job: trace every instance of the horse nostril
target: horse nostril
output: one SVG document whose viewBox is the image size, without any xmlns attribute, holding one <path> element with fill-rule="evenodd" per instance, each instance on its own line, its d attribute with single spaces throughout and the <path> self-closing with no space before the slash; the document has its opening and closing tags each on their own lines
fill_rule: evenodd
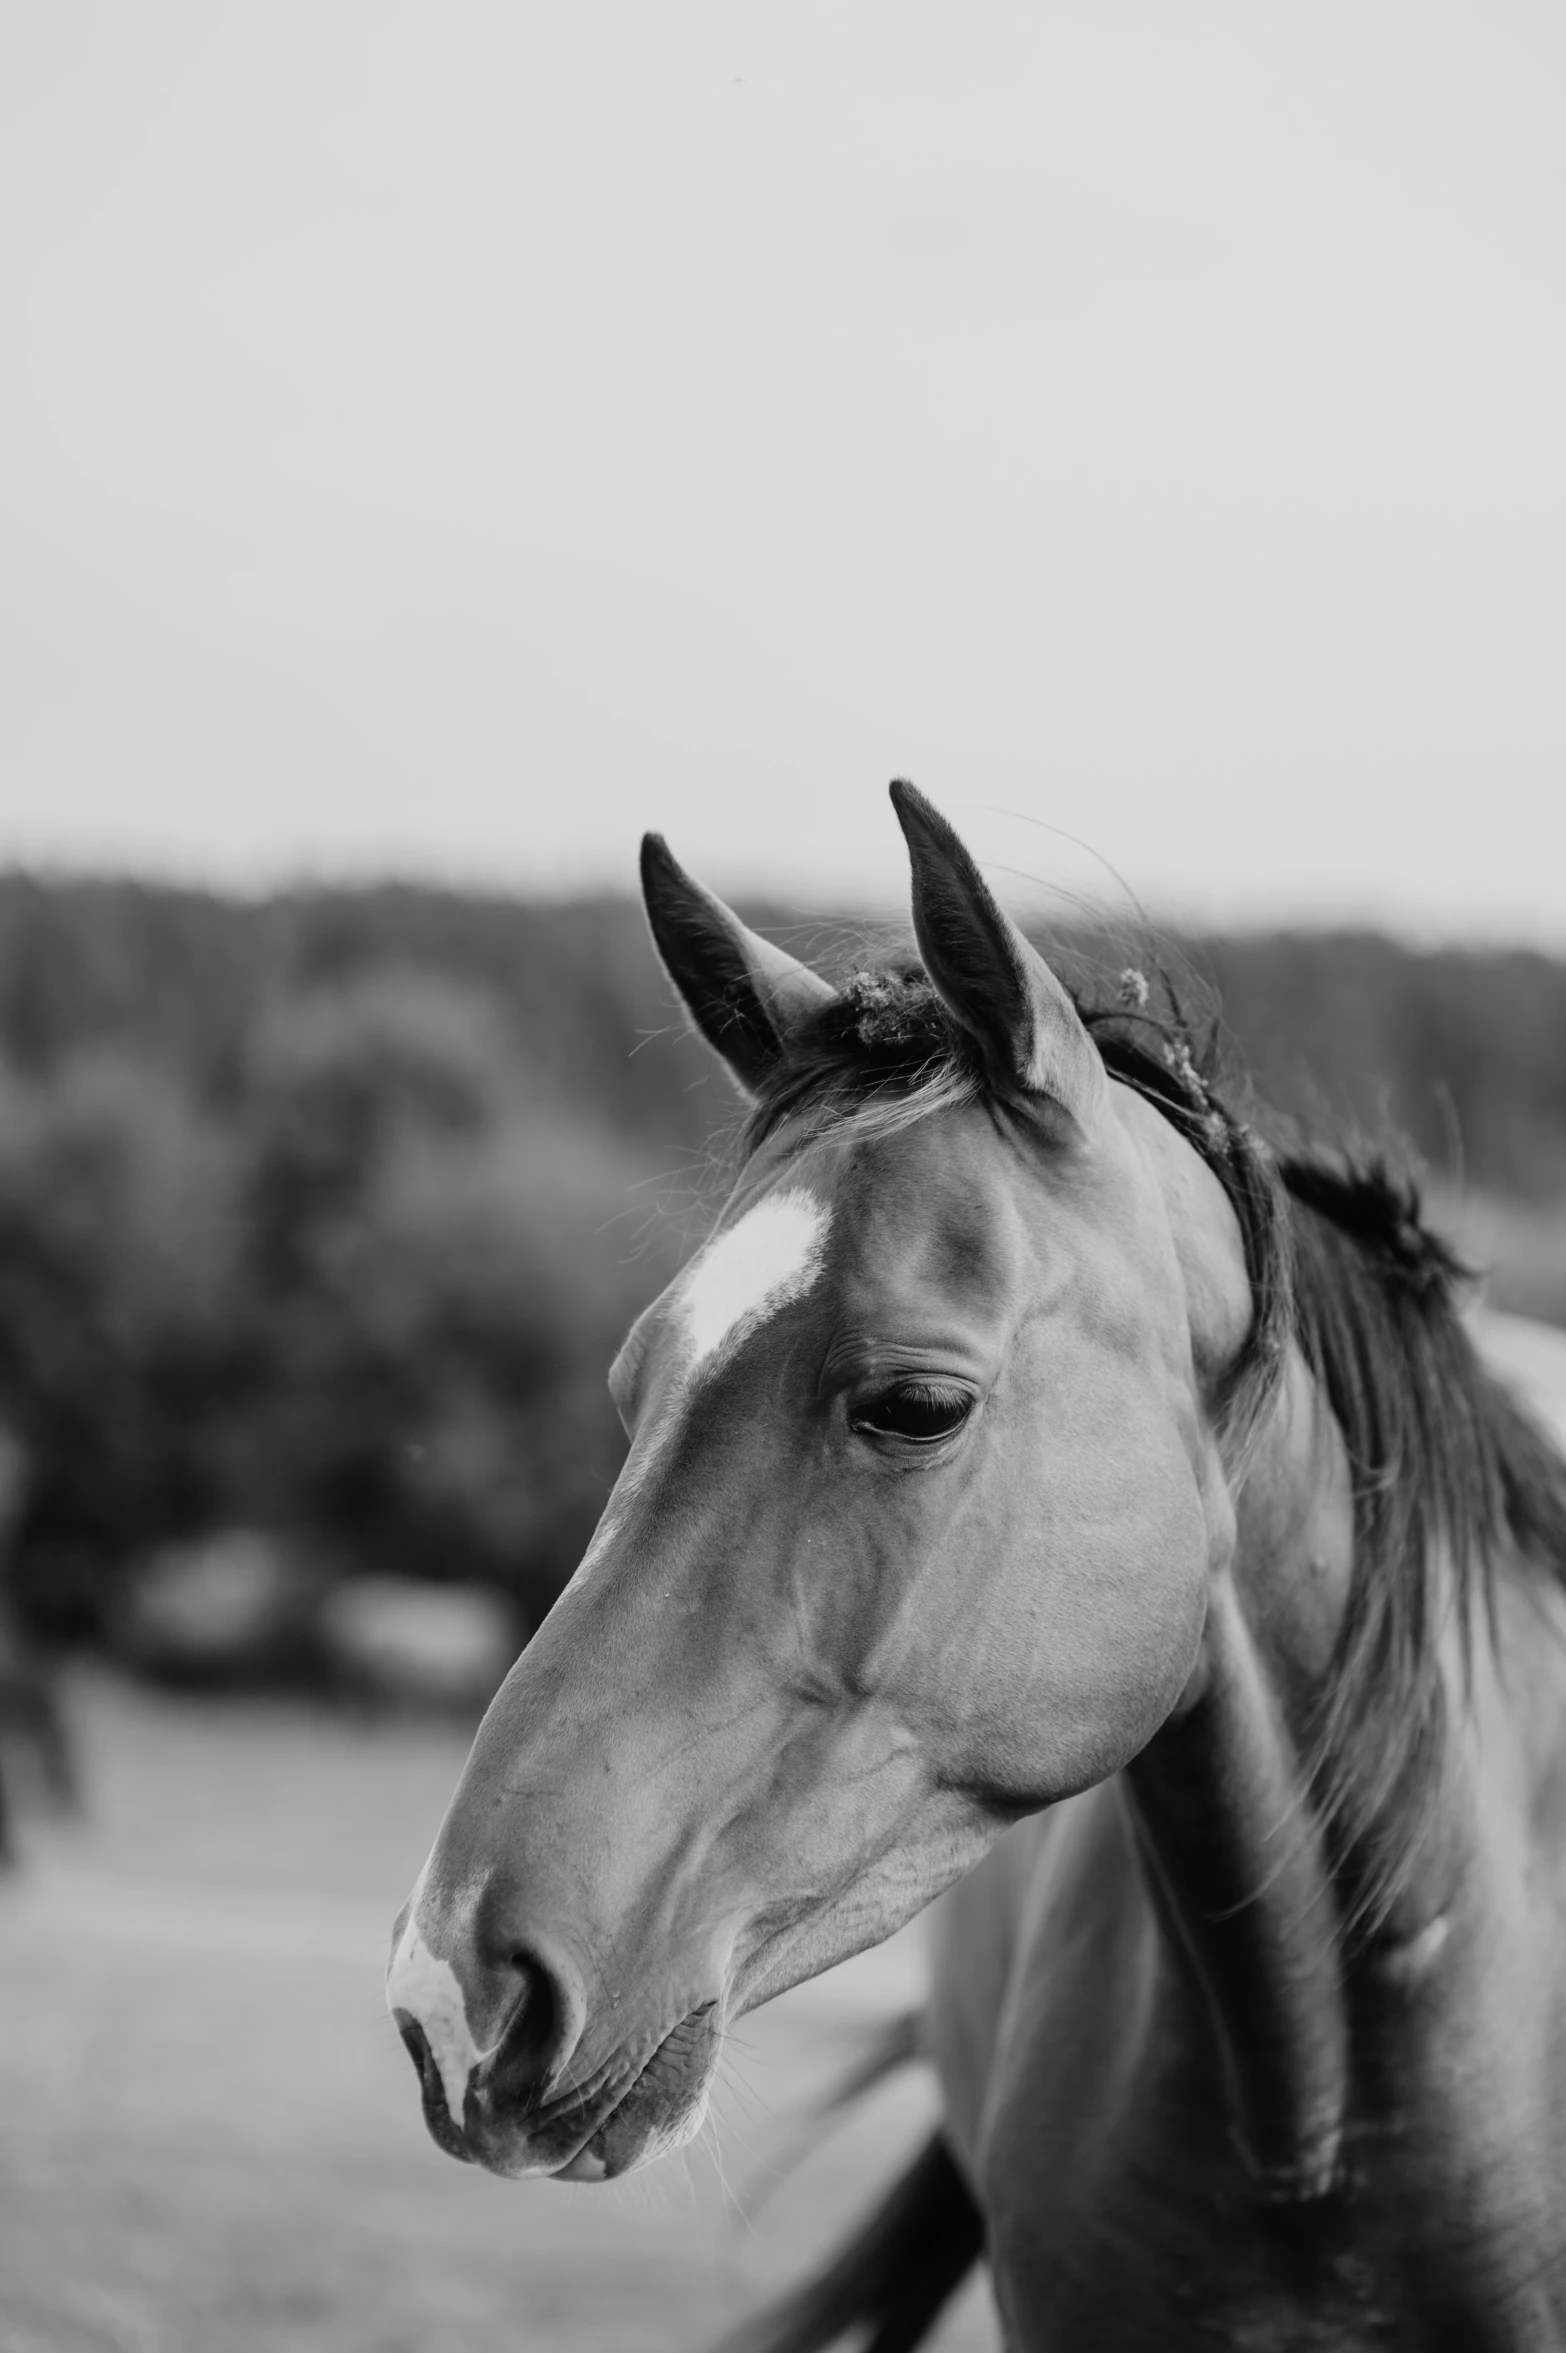
<svg viewBox="0 0 1566 2353">
<path fill-rule="evenodd" d="M 394 2012 L 394 2019 L 400 2036 L 412 2060 L 420 2080 L 421 2090 L 427 2099 L 440 2089 L 437 2063 L 423 2026 L 407 2010 L 399 2009 Z"/>
<path fill-rule="evenodd" d="M 521 1984 L 492 2065 L 490 2084 L 492 2091 L 523 2104 L 537 2100 L 547 2093 L 552 2077 L 576 2038 L 568 2023 L 569 2004 L 551 1970 L 531 1952 L 518 1948 L 509 1955 L 509 1966 Z"/>
<path fill-rule="evenodd" d="M 423 2029 L 408 2011 L 399 2008 L 394 2013 L 394 2019 L 400 2036 L 421 2078 L 433 2062 L 428 2041 Z"/>
<path fill-rule="evenodd" d="M 459 2120 L 451 2116 L 434 2054 L 424 2028 L 407 2010 L 399 2008 L 393 2013 L 397 2029 L 418 2073 L 425 2119 L 431 2135 L 444 2150 L 465 2162 L 472 2162 L 472 2155 L 463 2138 Z"/>
</svg>

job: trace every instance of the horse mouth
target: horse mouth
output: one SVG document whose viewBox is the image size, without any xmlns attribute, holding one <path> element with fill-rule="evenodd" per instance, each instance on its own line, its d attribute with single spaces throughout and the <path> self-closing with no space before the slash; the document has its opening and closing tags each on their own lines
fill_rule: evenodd
<svg viewBox="0 0 1566 2353">
<path fill-rule="evenodd" d="M 705 2113 L 707 2088 L 715 2066 L 722 2035 L 714 2020 L 715 2004 L 709 2003 L 685 2016 L 665 2037 L 626 2088 L 618 2094 L 569 2163 L 556 2169 L 555 2178 L 582 2181 L 609 2180 L 671 2150 L 696 2134 Z"/>
<path fill-rule="evenodd" d="M 709 2001 L 688 2012 L 629 2074 L 615 2070 L 593 2087 L 538 2104 L 506 2100 L 503 2071 L 499 2081 L 469 2080 L 461 2129 L 453 2125 L 432 2066 L 420 2069 L 426 2122 L 436 2143 L 451 2154 L 508 2178 L 544 2175 L 577 2183 L 612 2180 L 682 2144 L 699 2129 L 721 2039 L 716 2002 Z"/>
</svg>

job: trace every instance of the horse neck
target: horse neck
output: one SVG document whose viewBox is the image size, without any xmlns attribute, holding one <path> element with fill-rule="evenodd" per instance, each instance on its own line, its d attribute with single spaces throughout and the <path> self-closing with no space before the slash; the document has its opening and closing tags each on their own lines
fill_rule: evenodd
<svg viewBox="0 0 1566 2353">
<path fill-rule="evenodd" d="M 1352 1523 L 1344 1507 L 1341 1453 L 1319 1422 L 1303 1363 L 1289 1361 L 1236 1509 L 1234 1553 L 1215 1570 L 1200 1662 L 1180 1708 L 1125 1775 L 1154 1894 L 1183 1973 L 1191 1977 L 1217 2036 L 1237 2141 L 1266 2195 L 1282 2199 L 1322 2194 L 1333 2177 L 1348 2098 L 1348 2024 L 1332 1858 L 1308 1790 L 1300 1705 L 1332 1645 L 1322 1623 L 1345 1588 Z"/>
<path fill-rule="evenodd" d="M 1427 1760 L 1437 1786 L 1432 1828 L 1409 1846 L 1389 1899 L 1376 1876 L 1409 1827 L 1391 1816 L 1396 1797 L 1349 1814 L 1329 1808 L 1311 1758 L 1349 1591 L 1355 1523 L 1344 1442 L 1302 1358 L 1292 1345 L 1236 1504 L 1234 1551 L 1215 1571 L 1200 1662 L 1180 1708 L 1126 1774 L 1155 1903 L 1171 1932 L 1169 1942 L 1217 2037 L 1236 2137 L 1265 2194 L 1284 2201 L 1322 2195 L 1331 2185 L 1351 2094 L 1355 2009 L 1351 1953 L 1371 1949 L 1377 1962 L 1439 1946 L 1443 1911 L 1482 1834 L 1472 1743 L 1464 1740 L 1459 1664 L 1449 1662 L 1453 1699 L 1437 1732 L 1444 1752 Z M 1368 1901 L 1380 1901 L 1369 1949 L 1350 1934 Z"/>
</svg>

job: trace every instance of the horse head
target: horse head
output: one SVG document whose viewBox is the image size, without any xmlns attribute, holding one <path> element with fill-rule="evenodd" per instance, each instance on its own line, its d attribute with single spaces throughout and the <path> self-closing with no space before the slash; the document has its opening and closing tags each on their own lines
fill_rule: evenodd
<svg viewBox="0 0 1566 2353">
<path fill-rule="evenodd" d="M 421 2075 L 427 2121 L 442 2146 L 508 2175 L 615 2176 L 696 2131 L 726 2025 L 766 1998 L 889 1934 L 968 1868 L 1012 1821 L 1118 1771 L 1182 1705 L 1197 1665 L 1212 1579 L 1234 1543 L 1215 1397 L 1251 1326 L 1251 1297 L 1229 1201 L 1167 1119 L 1107 1070 L 1065 987 L 997 905 L 956 835 L 919 794 L 897 786 L 923 970 L 838 991 L 742 925 L 649 837 L 642 867 L 653 938 L 691 1017 L 756 1105 L 750 1153 L 714 1233 L 633 1330 L 610 1375 L 630 1451 L 588 1555 L 489 1709 L 429 1860 L 395 1931 L 387 1995 Z"/>
</svg>

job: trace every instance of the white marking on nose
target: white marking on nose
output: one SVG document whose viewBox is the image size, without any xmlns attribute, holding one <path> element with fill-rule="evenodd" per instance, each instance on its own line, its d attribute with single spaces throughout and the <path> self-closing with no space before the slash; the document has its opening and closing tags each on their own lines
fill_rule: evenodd
<svg viewBox="0 0 1566 2353">
<path fill-rule="evenodd" d="M 450 1964 L 430 1949 L 419 1922 L 421 1879 L 403 1933 L 387 1971 L 386 1996 L 390 2010 L 407 2012 L 421 2027 L 429 2044 L 452 2120 L 461 2129 L 467 2086 L 473 2069 L 490 2056 L 496 2045 L 481 2049 L 471 2032 L 462 1985 Z"/>
<path fill-rule="evenodd" d="M 702 1251 L 682 1281 L 679 1300 L 696 1368 L 728 1341 L 743 1338 L 769 1316 L 810 1288 L 820 1271 L 830 1219 L 829 1209 L 804 1188 L 792 1187 L 764 1198 Z"/>
</svg>

